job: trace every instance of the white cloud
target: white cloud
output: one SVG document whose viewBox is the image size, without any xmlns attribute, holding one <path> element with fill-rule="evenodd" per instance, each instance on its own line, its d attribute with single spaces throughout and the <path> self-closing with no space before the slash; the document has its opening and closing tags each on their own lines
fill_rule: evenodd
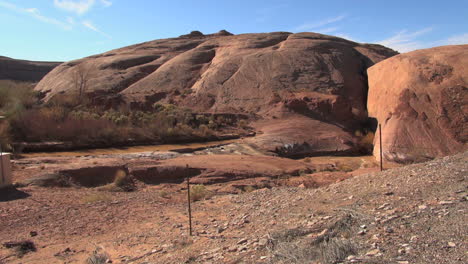
<svg viewBox="0 0 468 264">
<path fill-rule="evenodd" d="M 434 30 L 430 27 L 417 31 L 413 32 L 409 32 L 406 30 L 402 30 L 389 38 L 377 42 L 377 43 L 391 48 L 400 52 L 407 52 L 418 49 L 424 48 L 428 46 L 428 43 L 425 43 L 418 40 L 419 37 L 428 33 Z"/>
<path fill-rule="evenodd" d="M 332 33 L 337 31 L 340 29 L 337 27 L 328 27 L 330 28 L 317 29 L 316 31 L 320 33 L 325 34 Z"/>
<path fill-rule="evenodd" d="M 82 15 L 86 13 L 96 4 L 96 0 L 54 0 L 54 4 L 57 8 L 62 9 L 69 12 L 75 13 L 79 15 Z M 99 0 L 100 3 L 105 7 L 109 7 L 113 4 L 112 1 L 108 0 Z"/>
<path fill-rule="evenodd" d="M 76 24 L 75 23 L 75 21 L 73 17 L 67 17 L 67 22 L 72 25 Z"/>
<path fill-rule="evenodd" d="M 468 44 L 468 33 L 464 33 L 464 34 L 457 35 L 449 37 L 445 42 L 448 45 Z"/>
<path fill-rule="evenodd" d="M 81 15 L 89 11 L 95 3 L 95 0 L 82 0 L 78 1 L 66 0 L 54 0 L 54 4 L 57 8 L 61 9 Z"/>
<path fill-rule="evenodd" d="M 0 7 L 2 7 L 13 10 L 18 11 L 19 11 L 19 8 L 15 6 L 15 5 L 8 2 L 0 1 Z"/>
<path fill-rule="evenodd" d="M 107 0 L 101 0 L 102 5 L 104 5 L 106 7 L 110 7 L 113 3 L 111 1 Z"/>
<path fill-rule="evenodd" d="M 87 20 L 86 21 L 82 21 L 82 25 L 89 29 L 98 33 L 99 33 L 107 38 L 111 39 L 112 37 L 106 33 L 97 28 L 91 21 Z"/>
<path fill-rule="evenodd" d="M 71 30 L 72 28 L 71 24 L 66 22 L 63 22 L 54 18 L 49 17 L 42 15 L 38 9 L 36 8 L 23 8 L 15 5 L 8 2 L 0 1 L 0 7 L 3 7 L 14 11 L 20 13 L 28 15 L 40 21 L 60 27 L 66 30 Z"/>
<path fill-rule="evenodd" d="M 312 23 L 305 23 L 297 27 L 296 27 L 294 31 L 308 31 L 326 26 L 341 21 L 346 18 L 346 15 L 339 15 L 341 16 L 332 17 L 324 19 L 323 20 Z"/>
</svg>

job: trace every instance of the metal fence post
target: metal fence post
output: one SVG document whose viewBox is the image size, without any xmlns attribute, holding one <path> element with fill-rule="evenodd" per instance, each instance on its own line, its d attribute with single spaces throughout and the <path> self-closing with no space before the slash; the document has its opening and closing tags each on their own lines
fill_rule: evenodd
<svg viewBox="0 0 468 264">
<path fill-rule="evenodd" d="M 189 224 L 189 235 L 192 236 L 193 236 L 192 227 L 192 221 L 191 204 L 190 187 L 190 182 L 189 167 L 187 163 L 186 167 L 186 171 L 187 175 L 186 174 L 187 186 L 187 192 L 188 206 Z"/>
<path fill-rule="evenodd" d="M 379 126 L 379 132 L 380 148 L 380 170 L 383 171 L 383 154 L 382 137 L 382 127 L 380 123 Z"/>
<path fill-rule="evenodd" d="M 4 170 L 3 161 L 3 152 L 2 147 L 0 142 L 0 170 L 2 181 L 2 183 L 5 183 L 6 182 Z"/>
</svg>

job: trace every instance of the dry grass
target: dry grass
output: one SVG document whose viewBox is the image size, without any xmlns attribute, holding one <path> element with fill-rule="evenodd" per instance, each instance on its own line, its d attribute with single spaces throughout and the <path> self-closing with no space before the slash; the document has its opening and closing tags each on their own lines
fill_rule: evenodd
<svg viewBox="0 0 468 264">
<path fill-rule="evenodd" d="M 81 198 L 82 203 L 91 203 L 104 202 L 112 200 L 112 197 L 109 195 L 105 193 L 92 193 L 94 194 L 89 194 Z"/>
<path fill-rule="evenodd" d="M 114 181 L 111 183 L 107 185 L 98 188 L 96 189 L 100 191 L 117 192 L 126 192 L 133 191 L 135 188 L 134 183 L 124 170 L 118 170 L 115 175 L 114 177 Z"/>
<path fill-rule="evenodd" d="M 192 185 L 190 188 L 190 197 L 192 201 L 197 201 L 205 199 L 211 196 L 213 194 L 203 185 Z"/>
<path fill-rule="evenodd" d="M 95 249 L 91 255 L 91 256 L 88 257 L 86 261 L 87 264 L 100 264 L 111 263 L 110 261 L 109 263 L 110 257 L 102 248 L 99 247 Z"/>
<path fill-rule="evenodd" d="M 255 191 L 256 189 L 254 186 L 248 185 L 244 187 L 243 190 L 245 192 L 249 193 Z"/>
<path fill-rule="evenodd" d="M 0 116 L 7 116 L 6 123 L 0 125 L 0 143 L 5 149 L 12 141 L 33 142 L 56 141 L 70 142 L 82 145 L 93 145 L 97 143 L 106 145 L 125 144 L 129 139 L 142 142 L 154 141 L 165 142 L 185 141 L 193 139 L 199 140 L 211 138 L 217 133 L 212 129 L 238 125 L 231 120 L 226 119 L 221 116 L 217 118 L 200 115 L 196 115 L 189 110 L 169 104 L 156 104 L 151 111 L 131 111 L 123 105 L 117 109 L 109 109 L 104 106 L 93 104 L 92 95 L 64 94 L 56 95 L 44 104 L 40 104 L 39 95 L 33 91 L 33 84 L 0 80 Z M 215 126 L 209 127 L 210 122 Z"/>
<path fill-rule="evenodd" d="M 338 263 L 350 255 L 356 254 L 357 248 L 353 242 L 348 238 L 354 227 L 355 223 L 354 219 L 348 215 L 333 224 L 319 234 L 311 237 L 306 236 L 317 231 L 303 228 L 298 228 L 277 232 L 270 235 L 269 243 L 267 247 L 273 256 L 276 263 L 313 263 L 317 262 L 325 264 L 331 264 Z"/>
<path fill-rule="evenodd" d="M 165 190 L 162 190 L 158 192 L 159 196 L 165 199 L 171 198 L 170 197 L 170 196 L 169 192 Z"/>
</svg>

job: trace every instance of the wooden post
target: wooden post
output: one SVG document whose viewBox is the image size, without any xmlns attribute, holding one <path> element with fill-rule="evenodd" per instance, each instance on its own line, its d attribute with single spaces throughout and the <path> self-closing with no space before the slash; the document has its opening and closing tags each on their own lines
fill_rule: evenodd
<svg viewBox="0 0 468 264">
<path fill-rule="evenodd" d="M 191 204 L 190 188 L 190 184 L 189 167 L 187 163 L 186 167 L 186 171 L 187 175 L 186 179 L 187 181 L 187 190 L 188 206 L 189 224 L 189 235 L 192 236 L 193 236 L 192 227 L 192 221 Z"/>
<path fill-rule="evenodd" d="M 3 158 L 3 152 L 1 144 L 1 140 L 0 143 L 0 170 L 2 181 L 2 183 L 5 183 L 6 181 L 4 169 Z M 0 121 L 1 121 L 6 118 L 4 116 L 0 116 Z"/>
<path fill-rule="evenodd" d="M 3 165 L 3 153 L 1 143 L 0 146 L 0 171 L 2 179 L 2 183 L 5 183 L 6 181 Z"/>
<path fill-rule="evenodd" d="M 380 123 L 379 126 L 379 133 L 380 149 L 380 170 L 383 171 L 383 153 L 382 136 L 382 127 Z"/>
</svg>

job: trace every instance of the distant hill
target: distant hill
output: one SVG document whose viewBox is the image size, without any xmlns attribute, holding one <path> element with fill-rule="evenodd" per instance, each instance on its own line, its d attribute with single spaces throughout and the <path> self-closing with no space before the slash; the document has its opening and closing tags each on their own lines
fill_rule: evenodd
<svg viewBox="0 0 468 264">
<path fill-rule="evenodd" d="M 188 108 L 195 112 L 224 113 L 243 113 L 263 122 L 253 124 L 257 131 L 265 132 L 256 138 L 254 144 L 268 151 L 275 151 L 279 148 L 287 148 L 287 155 L 296 155 L 324 153 L 346 153 L 356 150 L 359 138 L 354 135 L 367 121 L 367 68 L 399 53 L 382 45 L 358 43 L 337 37 L 315 33 L 301 33 L 277 32 L 234 35 L 226 31 L 206 35 L 196 31 L 176 38 L 155 40 L 118 49 L 81 59 L 64 63 L 52 71 L 34 88 L 45 94 L 45 101 L 58 94 L 77 94 L 82 92 L 80 86 L 95 99 L 99 97 L 101 101 L 128 105 L 132 109 L 151 111 L 156 104 L 170 104 Z M 77 76 L 81 76 L 81 84 L 76 82 Z"/>
<path fill-rule="evenodd" d="M 62 62 L 39 62 L 33 61 L 19 60 L 13 59 L 8 57 L 0 56 L 0 80 L 24 81 L 25 82 L 38 82 L 48 73 L 54 68 Z"/>
</svg>

